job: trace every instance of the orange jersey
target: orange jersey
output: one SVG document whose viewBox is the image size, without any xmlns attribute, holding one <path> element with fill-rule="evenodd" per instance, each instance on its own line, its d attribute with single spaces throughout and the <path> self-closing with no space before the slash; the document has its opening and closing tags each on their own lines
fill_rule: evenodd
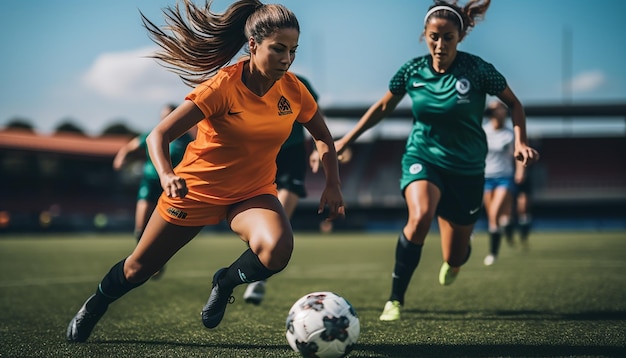
<svg viewBox="0 0 626 358">
<path fill-rule="evenodd" d="M 186 198 L 212 204 L 229 205 L 262 194 L 272 193 L 276 195 L 275 179 L 277 153 L 290 134 L 294 120 L 303 123 L 310 121 L 317 109 L 317 104 L 308 90 L 292 73 L 288 73 L 273 85 L 271 89 L 263 96 L 259 97 L 248 89 L 241 80 L 245 61 L 223 68 L 213 77 L 195 88 L 186 98 L 194 102 L 201 110 L 206 117 L 198 123 L 198 131 L 196 140 L 188 145 L 184 158 L 175 169 L 175 173 L 186 180 L 189 191 Z"/>
</svg>

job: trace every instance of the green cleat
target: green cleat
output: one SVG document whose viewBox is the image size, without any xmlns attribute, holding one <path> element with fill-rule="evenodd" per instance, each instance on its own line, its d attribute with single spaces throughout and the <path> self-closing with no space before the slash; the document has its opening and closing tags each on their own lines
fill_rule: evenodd
<svg viewBox="0 0 626 358">
<path fill-rule="evenodd" d="M 379 319 L 382 321 L 392 321 L 399 320 L 400 318 L 400 313 L 401 305 L 399 301 L 395 300 L 393 301 L 387 301 L 384 307 L 383 312 L 380 317 Z"/>
<path fill-rule="evenodd" d="M 455 280 L 460 270 L 460 267 L 452 267 L 446 262 L 444 262 L 440 270 L 439 277 L 439 283 L 444 286 L 446 286 L 452 284 Z"/>
</svg>

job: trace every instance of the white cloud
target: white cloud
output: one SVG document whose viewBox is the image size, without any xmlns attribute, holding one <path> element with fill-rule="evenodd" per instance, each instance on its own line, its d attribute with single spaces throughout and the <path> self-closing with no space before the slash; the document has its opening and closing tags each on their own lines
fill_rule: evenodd
<svg viewBox="0 0 626 358">
<path fill-rule="evenodd" d="M 125 52 L 105 53 L 100 55 L 82 77 L 82 84 L 87 88 L 108 99 L 134 101 L 140 100 L 153 101 L 169 101 L 172 97 L 179 96 L 182 89 L 190 90 L 181 81 L 178 76 L 168 71 L 153 59 L 146 57 L 154 53 L 155 48 L 143 48 Z"/>
<path fill-rule="evenodd" d="M 603 85 L 607 81 L 605 74 L 600 70 L 592 70 L 590 71 L 582 72 L 577 75 L 568 83 L 565 85 L 570 86 L 571 91 L 574 93 L 583 93 L 590 92 L 597 89 Z"/>
</svg>

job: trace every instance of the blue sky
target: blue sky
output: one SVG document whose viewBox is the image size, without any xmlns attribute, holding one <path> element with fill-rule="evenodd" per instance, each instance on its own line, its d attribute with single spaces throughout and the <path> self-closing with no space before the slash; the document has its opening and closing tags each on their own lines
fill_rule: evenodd
<svg viewBox="0 0 626 358">
<path fill-rule="evenodd" d="M 38 132 L 49 133 L 60 123 L 69 119 L 90 134 L 98 134 L 109 124 L 123 120 L 136 131 L 149 130 L 157 121 L 161 105 L 167 102 L 181 102 L 189 90 L 176 76 L 145 57 L 156 49 L 140 22 L 139 9 L 156 23 L 163 24 L 161 9 L 176 0 L 118 0 L 96 1 L 74 0 L 4 1 L 0 15 L 0 48 L 4 49 L 0 61 L 0 81 L 2 88 L 0 99 L 0 128 L 16 116 L 29 120 Z M 626 102 L 626 41 L 623 36 L 626 10 L 626 2 L 622 0 L 593 1 L 589 0 L 494 0 L 485 18 L 458 48 L 479 55 L 502 72 L 524 104 L 560 103 L 564 100 L 564 83 L 571 84 L 573 103 Z M 426 45 L 420 41 L 424 15 L 432 1 L 423 0 L 283 0 L 284 4 L 296 13 L 301 23 L 300 47 L 292 70 L 308 77 L 319 93 L 321 106 L 368 106 L 382 96 L 392 75 L 407 59 L 427 53 Z M 572 32 L 571 73 L 563 74 L 563 41 L 565 28 Z M 214 9 L 222 12 L 232 1 L 214 0 Z"/>
</svg>

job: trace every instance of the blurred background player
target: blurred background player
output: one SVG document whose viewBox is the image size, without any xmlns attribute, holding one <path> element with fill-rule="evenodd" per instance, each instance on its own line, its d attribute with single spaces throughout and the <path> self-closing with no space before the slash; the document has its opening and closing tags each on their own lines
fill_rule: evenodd
<svg viewBox="0 0 626 358">
<path fill-rule="evenodd" d="M 514 158 L 515 136 L 514 132 L 505 125 L 508 117 L 508 109 L 502 102 L 495 100 L 488 104 L 485 114 L 488 120 L 483 126 L 487 141 L 488 150 L 485 161 L 485 179 L 483 200 L 488 222 L 489 244 L 489 253 L 484 259 L 484 264 L 490 267 L 495 261 L 499 252 L 503 230 L 509 232 L 511 227 L 511 210 L 515 185 L 514 178 L 523 173 L 523 165 L 517 165 Z"/>
<path fill-rule="evenodd" d="M 144 230 L 150 216 L 153 212 L 159 197 L 163 191 L 156 168 L 153 164 L 148 153 L 146 139 L 149 132 L 140 135 L 132 139 L 117 152 L 113 162 L 113 168 L 119 171 L 123 166 L 129 162 L 129 159 L 138 154 L 145 154 L 142 175 L 137 194 L 137 199 L 135 212 L 134 235 L 138 242 Z M 176 166 L 182 159 L 187 146 L 190 142 L 194 140 L 196 127 L 195 127 L 170 143 L 170 153 L 173 166 Z M 173 104 L 167 104 L 161 109 L 160 116 L 161 121 L 177 107 Z M 158 272 L 158 274 L 163 274 L 163 269 Z"/>
<path fill-rule="evenodd" d="M 529 247 L 528 240 L 532 224 L 532 216 L 531 212 L 532 200 L 532 177 L 531 175 L 532 167 L 527 168 L 518 166 L 516 171 L 515 182 L 516 185 L 514 194 L 513 207 L 513 219 L 507 230 L 507 240 L 513 244 L 514 238 L 514 232 L 518 230 L 520 237 L 520 242 L 522 246 L 522 249 L 527 250 Z"/>
<path fill-rule="evenodd" d="M 140 135 L 132 139 L 117 152 L 113 162 L 113 169 L 119 170 L 130 161 L 129 159 L 138 154 L 145 154 L 145 159 L 143 167 L 142 176 L 139 186 L 136 205 L 134 234 L 138 242 L 150 216 L 154 210 L 157 201 L 163 190 L 160 183 L 158 174 L 148 154 L 146 140 L 149 132 Z M 170 152 L 173 166 L 175 166 L 181 161 L 188 143 L 190 143 L 195 137 L 194 130 L 191 130 L 170 143 Z M 177 107 L 173 104 L 168 104 L 161 109 L 160 116 L 161 121 Z"/>
<path fill-rule="evenodd" d="M 277 166 L 276 183 L 278 191 L 278 198 L 284 208 L 289 220 L 292 217 L 300 198 L 305 198 L 307 194 L 305 186 L 305 181 L 307 162 L 307 149 L 303 125 L 296 121 L 293 125 L 290 135 L 282 146 L 277 156 L 276 161 Z M 266 289 L 266 279 L 248 284 L 244 292 L 243 297 L 245 302 L 259 305 L 264 298 Z M 317 102 L 318 95 L 307 79 L 297 74 L 298 79 L 303 83 Z"/>
</svg>

